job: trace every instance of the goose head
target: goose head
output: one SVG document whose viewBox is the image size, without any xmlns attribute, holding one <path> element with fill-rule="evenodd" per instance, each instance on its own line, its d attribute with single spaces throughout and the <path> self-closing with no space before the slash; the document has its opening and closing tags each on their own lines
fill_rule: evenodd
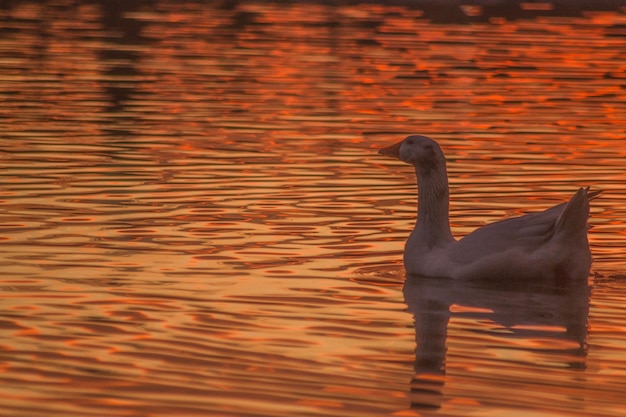
<svg viewBox="0 0 626 417">
<path fill-rule="evenodd" d="M 425 174 L 438 170 L 445 167 L 445 158 L 443 152 L 438 144 L 432 139 L 428 137 L 420 135 L 410 135 L 401 141 L 393 145 L 379 150 L 379 154 L 394 157 L 404 162 L 415 166 L 418 171 Z"/>
</svg>

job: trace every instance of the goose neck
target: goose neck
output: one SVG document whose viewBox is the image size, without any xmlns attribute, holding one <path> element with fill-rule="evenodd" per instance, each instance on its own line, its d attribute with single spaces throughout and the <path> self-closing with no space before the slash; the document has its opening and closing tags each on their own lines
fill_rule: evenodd
<svg viewBox="0 0 626 417">
<path fill-rule="evenodd" d="M 421 240 L 425 242 L 431 247 L 454 240 L 451 231 L 449 221 L 449 189 L 447 176 L 447 172 L 444 165 L 428 171 L 424 171 L 416 167 L 416 171 L 418 190 L 418 208 L 417 221 L 415 229 L 421 236 Z"/>
</svg>

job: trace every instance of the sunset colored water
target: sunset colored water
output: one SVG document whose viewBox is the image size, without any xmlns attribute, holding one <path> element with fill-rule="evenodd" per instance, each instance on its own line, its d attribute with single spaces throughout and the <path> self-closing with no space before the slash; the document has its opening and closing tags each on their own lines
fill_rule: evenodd
<svg viewBox="0 0 626 417">
<path fill-rule="evenodd" d="M 260 1 L 224 2 L 166 1 L 110 2 L 54 0 L 41 2 L 9 1 L 0 11 L 0 416 L 151 416 L 279 417 L 283 416 L 400 417 L 433 416 L 623 416 L 626 405 L 626 8 L 585 12 L 579 16 L 480 17 L 481 8 L 464 8 L 468 22 L 436 22 L 424 10 L 405 6 L 290 4 Z M 431 279 L 404 279 L 402 248 L 415 219 L 416 181 L 410 167 L 376 153 L 410 132 L 436 137 L 448 157 L 453 232 L 459 237 L 486 223 L 565 202 L 581 185 L 604 191 L 592 204 L 589 237 L 594 260 L 588 286 L 547 287 L 463 284 Z"/>
</svg>

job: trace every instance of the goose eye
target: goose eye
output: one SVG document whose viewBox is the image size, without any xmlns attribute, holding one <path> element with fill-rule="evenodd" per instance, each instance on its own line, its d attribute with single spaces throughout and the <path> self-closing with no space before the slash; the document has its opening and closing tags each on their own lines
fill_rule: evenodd
<svg viewBox="0 0 626 417">
<path fill-rule="evenodd" d="M 414 143 L 412 139 L 408 139 L 410 140 L 407 140 L 407 144 L 409 145 L 413 145 L 413 143 Z"/>
</svg>

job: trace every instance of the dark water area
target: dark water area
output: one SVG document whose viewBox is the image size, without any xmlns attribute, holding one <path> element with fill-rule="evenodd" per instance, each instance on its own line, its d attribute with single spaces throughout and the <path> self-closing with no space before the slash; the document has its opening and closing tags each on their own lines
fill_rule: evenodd
<svg viewBox="0 0 626 417">
<path fill-rule="evenodd" d="M 617 3 L 486 2 L 460 7 L 442 2 L 392 3 L 96 1 L 6 1 L 0 8 L 0 416 L 434 416 L 622 416 L 626 407 L 626 261 L 624 257 L 626 212 L 626 8 Z M 451 194 L 450 222 L 458 238 L 482 225 L 566 201 L 581 185 L 604 191 L 592 204 L 589 239 L 594 260 L 588 286 L 493 285 L 404 278 L 402 247 L 415 221 L 415 180 L 409 167 L 376 154 L 411 132 L 434 136 L 446 151 Z"/>
</svg>

